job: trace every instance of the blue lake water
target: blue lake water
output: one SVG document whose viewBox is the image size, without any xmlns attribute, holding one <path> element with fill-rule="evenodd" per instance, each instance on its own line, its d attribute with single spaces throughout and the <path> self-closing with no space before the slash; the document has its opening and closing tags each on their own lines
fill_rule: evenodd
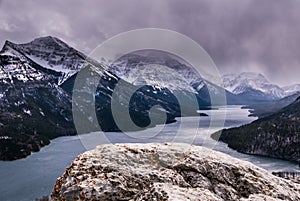
<svg viewBox="0 0 300 201">
<path fill-rule="evenodd" d="M 248 117 L 248 111 L 242 109 L 238 106 L 232 106 L 225 108 L 219 108 L 219 110 L 214 110 L 204 111 L 210 116 L 204 117 L 190 117 L 179 118 L 177 122 L 166 125 L 160 125 L 154 128 L 147 129 L 141 132 L 117 133 L 94 133 L 78 136 L 62 137 L 52 140 L 50 145 L 43 148 L 40 152 L 34 153 L 30 156 L 24 159 L 10 162 L 0 162 L 0 201 L 27 201 L 50 194 L 57 178 L 62 175 L 66 167 L 75 159 L 77 155 L 102 143 L 158 142 L 181 142 L 192 143 L 203 146 L 226 153 L 234 157 L 249 161 L 257 165 L 270 171 L 299 171 L 297 164 L 281 160 L 264 157 L 245 155 L 228 148 L 226 144 L 212 140 L 210 136 L 213 132 L 217 131 L 224 127 L 233 127 L 248 123 L 256 119 L 252 117 Z M 224 123 L 221 117 L 227 117 Z"/>
</svg>

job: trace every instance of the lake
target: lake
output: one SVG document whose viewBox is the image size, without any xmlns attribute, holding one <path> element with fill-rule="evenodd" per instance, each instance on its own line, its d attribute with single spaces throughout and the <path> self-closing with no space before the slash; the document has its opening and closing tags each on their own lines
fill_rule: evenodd
<svg viewBox="0 0 300 201">
<path fill-rule="evenodd" d="M 270 171 L 300 171 L 297 164 L 281 160 L 264 157 L 247 155 L 239 153 L 229 148 L 224 143 L 215 141 L 210 138 L 211 134 L 225 127 L 228 128 L 246 124 L 256 119 L 253 117 L 248 117 L 249 112 L 239 106 L 222 107 L 217 110 L 209 110 L 203 111 L 209 115 L 208 117 L 188 117 L 178 118 L 176 123 L 165 125 L 161 125 L 140 132 L 116 133 L 94 133 L 77 136 L 66 137 L 62 137 L 52 140 L 50 145 L 43 148 L 40 152 L 34 153 L 27 158 L 9 162 L 0 161 L 0 201 L 27 201 L 50 194 L 57 178 L 62 175 L 68 165 L 74 160 L 76 156 L 85 151 L 94 147 L 98 144 L 105 143 L 157 142 L 180 142 L 191 143 L 207 147 L 230 155 L 234 157 L 252 162 L 254 164 Z M 222 117 L 227 117 L 224 123 Z"/>
</svg>

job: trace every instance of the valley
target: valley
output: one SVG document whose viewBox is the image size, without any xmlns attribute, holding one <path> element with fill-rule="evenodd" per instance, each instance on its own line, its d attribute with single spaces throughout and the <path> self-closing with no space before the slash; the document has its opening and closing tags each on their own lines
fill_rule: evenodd
<svg viewBox="0 0 300 201">
<path fill-rule="evenodd" d="M 300 201 L 300 36 L 300 1 L 249 1 L 229 0 L 225 1 L 193 0 L 186 1 L 162 0 L 143 1 L 137 0 L 90 1 L 0 0 L 0 201 L 88 201 L 92 200 L 169 201 L 273 201 L 277 200 Z"/>
<path fill-rule="evenodd" d="M 292 103 L 298 97 L 299 89 L 296 85 L 281 88 L 269 82 L 263 75 L 254 73 L 245 73 L 223 76 L 223 86 L 218 86 L 204 79 L 185 61 L 177 56 L 160 51 L 148 50 L 137 51 L 120 57 L 110 65 L 103 60 L 97 61 L 90 58 L 55 37 L 48 36 L 35 39 L 31 42 L 23 44 L 17 44 L 6 41 L 0 53 L 0 102 L 1 118 L 0 160 L 13 160 L 25 157 L 49 144 L 51 139 L 61 136 L 92 132 L 99 130 L 99 124 L 101 130 L 107 132 L 121 131 L 114 119 L 111 108 L 111 104 L 117 104 L 120 111 L 129 111 L 130 117 L 137 126 L 133 127 L 128 123 L 121 126 L 123 131 L 143 130 L 161 124 L 175 122 L 176 117 L 187 116 L 206 116 L 206 110 L 199 114 L 195 110 L 210 108 L 211 94 L 216 97 L 226 94 L 227 104 L 246 105 L 254 116 L 263 117 L 269 116 Z M 81 117 L 85 129 L 79 132 L 75 127 L 73 116 L 74 112 Z M 112 100 L 113 91 L 118 82 L 122 83 L 121 88 L 116 96 L 118 100 Z M 75 90 L 74 86 L 77 76 L 82 74 L 90 79 L 81 81 Z M 92 118 L 90 114 L 91 110 L 90 103 L 95 99 L 96 117 Z M 162 108 L 151 110 L 152 122 L 149 115 L 149 110 L 156 105 Z M 179 95 L 184 101 L 179 103 L 175 94 Z M 197 103 L 196 107 L 191 107 L 195 98 Z M 226 141 L 223 133 L 220 140 Z M 166 119 L 162 118 L 164 112 L 166 112 Z M 234 147 L 230 142 L 229 147 Z M 94 92 L 90 89 L 96 88 Z"/>
<path fill-rule="evenodd" d="M 98 133 L 92 133 L 75 136 L 71 136 L 59 137 L 51 141 L 50 145 L 43 148 L 38 152 L 34 153 L 26 158 L 13 161 L 0 161 L 0 170 L 3 174 L 0 192 L 0 199 L 10 201 L 18 200 L 29 201 L 46 195 L 50 195 L 57 178 L 62 175 L 65 170 L 76 157 L 81 153 L 87 150 L 94 149 L 97 145 L 102 144 Z M 170 142 L 175 141 L 176 133 L 181 121 L 187 122 L 182 125 L 182 134 L 177 138 L 177 142 L 190 142 L 195 138 L 194 143 L 197 147 L 202 146 L 225 154 L 244 161 L 248 161 L 270 172 L 289 171 L 293 172 L 298 170 L 297 164 L 282 160 L 272 158 L 249 155 L 240 153 L 227 147 L 226 143 L 217 142 L 210 138 L 210 134 L 222 128 L 210 128 L 210 116 L 221 117 L 220 113 L 227 113 L 225 127 L 234 127 L 252 122 L 257 118 L 252 117 L 248 117 L 249 112 L 244 109 L 240 109 L 240 106 L 229 106 L 226 108 L 221 108 L 218 110 L 212 110 L 206 111 L 209 117 L 200 117 L 201 129 L 196 130 L 198 127 L 199 117 L 185 117 L 179 118 L 176 122 L 166 125 L 160 134 L 150 139 L 136 139 L 120 132 L 114 132 L 104 133 L 107 139 L 112 143 L 126 143 L 130 144 L 139 143 L 151 143 Z M 146 130 L 146 134 L 152 133 L 155 128 L 150 128 Z M 138 134 L 140 132 L 129 132 L 130 135 Z M 163 127 L 163 125 L 158 125 L 158 127 Z M 18 190 L 18 194 L 14 193 Z"/>
</svg>

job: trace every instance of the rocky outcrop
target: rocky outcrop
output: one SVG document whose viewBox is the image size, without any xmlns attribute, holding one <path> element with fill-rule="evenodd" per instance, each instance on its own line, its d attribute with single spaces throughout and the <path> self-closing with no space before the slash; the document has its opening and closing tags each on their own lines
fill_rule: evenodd
<svg viewBox="0 0 300 201">
<path fill-rule="evenodd" d="M 300 200 L 300 185 L 284 179 L 275 176 L 270 173 L 251 164 L 231 157 L 227 155 L 198 146 L 183 144 L 167 144 L 130 144 L 102 145 L 93 150 L 85 152 L 76 158 L 72 164 L 68 167 L 63 175 L 57 180 L 51 196 L 51 200 L 168 200 L 294 200 Z"/>
</svg>

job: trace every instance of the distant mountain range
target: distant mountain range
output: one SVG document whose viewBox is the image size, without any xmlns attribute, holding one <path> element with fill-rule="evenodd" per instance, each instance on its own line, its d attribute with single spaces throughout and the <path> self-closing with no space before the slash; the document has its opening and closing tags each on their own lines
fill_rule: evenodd
<svg viewBox="0 0 300 201">
<path fill-rule="evenodd" d="M 300 91 L 300 86 L 298 89 L 296 85 L 281 88 L 277 85 L 270 83 L 262 74 L 250 72 L 246 72 L 239 74 L 222 75 L 223 86 L 218 86 L 202 78 L 196 70 L 185 61 L 174 55 L 168 54 L 162 51 L 146 50 L 140 50 L 124 56 L 120 58 L 112 65 L 106 69 L 112 72 L 121 78 L 137 86 L 141 86 L 146 84 L 154 86 L 158 88 L 167 88 L 171 90 L 185 90 L 196 94 L 204 100 L 209 102 L 208 98 L 211 92 L 216 97 L 222 93 L 226 95 L 227 100 L 227 104 L 237 104 L 244 105 L 274 101 L 296 93 Z M 158 68 L 160 69 L 159 71 L 155 70 Z"/>
<path fill-rule="evenodd" d="M 154 86 L 158 88 L 167 88 L 171 90 L 185 90 L 193 93 L 197 93 L 197 95 L 208 102 L 210 101 L 205 99 L 209 97 L 209 93 L 213 93 L 217 97 L 218 94 L 225 93 L 227 98 L 227 104 L 253 104 L 278 100 L 296 93 L 300 91 L 300 85 L 295 85 L 284 87 L 279 87 L 278 85 L 270 83 L 262 74 L 251 72 L 245 72 L 238 74 L 222 75 L 223 86 L 218 86 L 202 78 L 195 69 L 186 62 L 175 55 L 168 54 L 162 51 L 146 50 L 140 50 L 119 58 L 113 65 L 109 66 L 107 70 L 114 73 L 121 78 L 137 86 L 141 86 L 146 84 Z M 155 70 L 159 67 L 159 71 Z"/>
<path fill-rule="evenodd" d="M 238 74 L 231 74 L 222 76 L 223 82 L 223 87 L 227 90 L 234 94 L 246 97 L 253 100 L 257 102 L 276 100 L 283 98 L 287 96 L 292 95 L 300 91 L 300 85 L 295 85 L 284 87 L 279 87 L 278 85 L 270 83 L 262 74 L 250 72 L 245 72 Z"/>
<path fill-rule="evenodd" d="M 149 85 L 155 87 L 159 91 L 166 88 L 172 92 L 177 91 L 184 91 L 192 93 L 196 96 L 199 102 L 202 102 L 202 105 L 210 105 L 212 96 L 215 100 L 216 104 L 225 104 L 221 101 L 223 96 L 227 96 L 228 101 L 233 104 L 239 101 L 239 97 L 226 90 L 223 88 L 203 79 L 193 67 L 185 61 L 177 56 L 162 51 L 152 50 L 141 50 L 123 56 L 116 61 L 111 65 L 107 67 L 107 70 L 115 74 L 121 78 L 134 85 L 137 86 Z"/>
<path fill-rule="evenodd" d="M 300 92 L 300 84 L 296 84 L 292 85 L 283 87 L 284 92 L 285 90 L 286 95 L 291 95 L 296 93 L 294 92 Z"/>
<path fill-rule="evenodd" d="M 198 103 L 198 108 L 205 108 L 210 106 L 212 92 L 217 97 L 225 92 L 228 104 L 240 104 L 244 105 L 275 100 L 285 96 L 285 94 L 297 91 L 298 87 L 291 87 L 284 90 L 267 82 L 262 75 L 246 74 L 239 76 L 227 76 L 223 77 L 225 89 L 201 78 L 189 64 L 176 56 L 155 51 L 136 52 L 125 55 L 111 65 L 106 65 L 86 56 L 55 37 L 40 37 L 26 44 L 17 44 L 6 41 L 0 53 L 0 160 L 13 160 L 27 156 L 33 151 L 37 151 L 43 146 L 50 143 L 49 139 L 65 135 L 73 135 L 77 133 L 73 122 L 72 112 L 76 111 L 82 118 L 83 125 L 87 128 L 85 132 L 96 131 L 98 123 L 103 131 L 120 131 L 113 117 L 111 109 L 112 101 L 118 104 L 121 111 L 128 111 L 133 122 L 142 129 L 149 126 L 165 123 L 161 117 L 164 112 L 159 109 L 151 110 L 151 114 L 154 118 L 150 120 L 148 111 L 155 105 L 159 105 L 166 111 L 166 123 L 174 122 L 176 117 L 182 116 L 199 115 L 191 106 L 192 100 L 195 96 Z M 81 81 L 82 89 L 73 89 L 74 83 L 79 72 L 83 73 L 90 78 Z M 92 118 L 87 109 L 95 98 L 95 104 L 96 118 Z M 115 101 L 111 98 L 115 87 L 118 82 L 123 83 Z M 80 100 L 75 101 L 72 108 L 72 94 L 80 94 Z M 184 99 L 183 103 L 179 104 L 174 94 L 178 95 Z M 98 86 L 95 95 L 90 89 L 94 86 Z M 125 130 L 134 130 L 138 128 L 125 127 Z M 140 88 L 132 95 L 129 91 L 135 91 L 136 87 Z M 156 67 L 165 71 L 155 71 Z"/>
</svg>

